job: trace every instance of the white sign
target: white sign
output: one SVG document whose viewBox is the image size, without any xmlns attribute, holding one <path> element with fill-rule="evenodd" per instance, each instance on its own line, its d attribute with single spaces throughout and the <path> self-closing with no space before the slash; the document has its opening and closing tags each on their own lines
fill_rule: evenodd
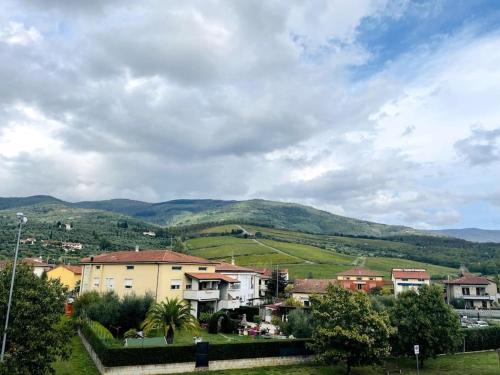
<svg viewBox="0 0 500 375">
<path fill-rule="evenodd" d="M 414 345 L 414 351 L 415 355 L 418 355 L 419 353 L 419 345 Z"/>
</svg>

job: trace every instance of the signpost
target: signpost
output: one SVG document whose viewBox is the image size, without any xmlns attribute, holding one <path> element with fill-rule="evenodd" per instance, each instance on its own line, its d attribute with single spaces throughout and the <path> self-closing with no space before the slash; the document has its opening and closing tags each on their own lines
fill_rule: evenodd
<svg viewBox="0 0 500 375">
<path fill-rule="evenodd" d="M 419 345 L 414 345 L 414 352 L 416 356 L 417 370 L 417 375 L 419 375 L 419 363 L 418 356 L 420 351 L 419 349 Z"/>
</svg>

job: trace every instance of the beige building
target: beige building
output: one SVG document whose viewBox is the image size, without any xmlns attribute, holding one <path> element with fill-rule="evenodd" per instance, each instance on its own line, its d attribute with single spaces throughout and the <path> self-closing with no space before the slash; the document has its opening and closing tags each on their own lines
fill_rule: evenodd
<svg viewBox="0 0 500 375">
<path fill-rule="evenodd" d="M 92 290 L 96 290 L 100 292 L 113 291 L 120 297 L 133 293 L 137 295 L 151 294 L 158 303 L 166 298 L 177 298 L 186 300 L 191 306 L 193 315 L 197 315 L 201 311 L 216 311 L 228 304 L 235 307 L 235 303 L 231 304 L 227 291 L 240 281 L 227 276 L 214 273 L 217 263 L 197 257 L 166 250 L 144 250 L 142 251 L 125 251 L 103 254 L 82 259 L 83 271 L 80 293 Z"/>
<path fill-rule="evenodd" d="M 491 308 L 493 303 L 496 302 L 497 296 L 497 284 L 485 277 L 481 277 L 468 273 L 464 273 L 457 279 L 445 281 L 446 289 L 446 296 L 448 303 L 454 299 L 463 299 L 465 304 L 465 308 L 471 309 L 478 308 Z"/>
<path fill-rule="evenodd" d="M 338 281 L 335 279 L 296 279 L 293 284 L 293 287 L 291 292 L 293 298 L 301 302 L 306 307 L 310 307 L 310 296 L 317 294 L 325 294 L 327 289 L 328 285 L 337 285 Z"/>
<path fill-rule="evenodd" d="M 70 291 L 74 290 L 77 285 L 77 283 L 81 281 L 82 271 L 82 266 L 66 265 L 60 265 L 47 272 L 47 277 L 50 279 L 59 279 L 61 283 L 67 287 Z"/>
<path fill-rule="evenodd" d="M 412 290 L 417 291 L 424 285 L 430 285 L 430 276 L 428 272 L 424 269 L 406 269 L 399 268 L 395 269 L 392 269 L 391 275 L 391 279 L 393 283 L 393 287 L 395 298 L 401 293 L 408 290 Z"/>
</svg>

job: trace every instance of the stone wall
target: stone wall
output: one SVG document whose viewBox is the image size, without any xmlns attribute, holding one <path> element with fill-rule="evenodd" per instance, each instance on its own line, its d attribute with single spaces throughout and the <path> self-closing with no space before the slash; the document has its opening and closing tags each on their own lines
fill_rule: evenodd
<svg viewBox="0 0 500 375">
<path fill-rule="evenodd" d="M 104 375 L 142 375 L 165 374 L 170 374 L 192 372 L 196 371 L 194 362 L 134 366 L 104 367 L 90 345 L 82 334 L 78 333 L 85 347 L 100 373 Z M 314 356 L 288 356 L 286 357 L 247 358 L 243 359 L 221 360 L 214 360 L 209 362 L 209 370 L 220 370 L 237 369 L 258 367 L 271 366 L 290 365 L 311 362 Z"/>
</svg>

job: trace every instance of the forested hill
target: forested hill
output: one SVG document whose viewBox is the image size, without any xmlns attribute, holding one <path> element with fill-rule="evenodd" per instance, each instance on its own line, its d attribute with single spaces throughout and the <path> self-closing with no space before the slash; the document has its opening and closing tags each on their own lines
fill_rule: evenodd
<svg viewBox="0 0 500 375">
<path fill-rule="evenodd" d="M 116 199 L 101 201 L 90 201 L 73 203 L 67 202 L 48 196 L 34 196 L 23 198 L 0 198 L 0 209 L 6 209 L 48 203 L 57 203 L 73 208 L 96 209 L 118 213 L 130 216 L 159 225 L 180 226 L 208 223 L 221 223 L 228 222 L 249 223 L 291 230 L 322 234 L 338 234 L 370 236 L 375 237 L 421 233 L 409 227 L 380 224 L 341 216 L 307 206 L 296 204 L 262 200 L 232 201 L 201 199 L 191 200 L 185 199 L 156 203 L 152 203 L 123 199 Z"/>
</svg>

